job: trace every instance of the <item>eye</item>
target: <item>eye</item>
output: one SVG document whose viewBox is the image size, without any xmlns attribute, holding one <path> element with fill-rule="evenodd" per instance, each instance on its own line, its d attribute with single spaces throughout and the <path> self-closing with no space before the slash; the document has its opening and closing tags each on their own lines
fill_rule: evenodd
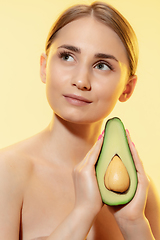
<svg viewBox="0 0 160 240">
<path fill-rule="evenodd" d="M 112 70 L 112 68 L 113 67 L 109 66 L 109 64 L 102 62 L 98 62 L 100 63 L 96 64 L 95 68 L 101 70 L 105 71 Z"/>
<path fill-rule="evenodd" d="M 71 55 L 70 53 L 63 51 L 65 52 L 60 52 L 59 57 L 65 61 L 73 62 L 74 60 L 74 59 Z"/>
</svg>

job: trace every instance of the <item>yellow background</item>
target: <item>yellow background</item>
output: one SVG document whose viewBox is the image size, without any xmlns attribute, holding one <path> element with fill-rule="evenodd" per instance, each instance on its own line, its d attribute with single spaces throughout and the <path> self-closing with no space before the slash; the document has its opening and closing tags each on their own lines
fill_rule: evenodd
<svg viewBox="0 0 160 240">
<path fill-rule="evenodd" d="M 52 24 L 60 12 L 73 3 L 89 3 L 93 1 L 65 0 L 9 0 L 0 2 L 0 113 L 0 149 L 30 136 L 36 133 L 48 125 L 51 118 L 52 113 L 48 105 L 45 95 L 45 86 L 41 83 L 39 75 L 39 56 L 44 50 L 45 41 L 49 30 Z M 133 27 L 138 37 L 140 52 L 139 65 L 137 73 L 138 75 L 138 83 L 134 93 L 130 100 L 126 103 L 118 103 L 111 116 L 119 116 L 129 130 L 135 144 L 142 159 L 147 172 L 153 179 L 157 187 L 159 194 L 160 192 L 160 120 L 160 22 L 160 0 L 108 0 L 108 2 L 117 8 L 129 21 Z"/>
</svg>

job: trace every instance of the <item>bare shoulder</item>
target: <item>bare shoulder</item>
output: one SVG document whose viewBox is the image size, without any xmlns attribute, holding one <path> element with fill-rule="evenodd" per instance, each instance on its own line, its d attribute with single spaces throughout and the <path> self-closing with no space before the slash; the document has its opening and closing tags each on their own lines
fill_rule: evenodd
<svg viewBox="0 0 160 240">
<path fill-rule="evenodd" d="M 14 181 L 17 181 L 21 179 L 19 178 L 23 178 L 27 176 L 31 171 L 32 164 L 31 163 L 31 156 L 29 148 L 29 142 L 32 141 L 28 139 L 10 146 L 0 150 L 0 171 L 2 175 L 0 175 L 1 176 L 0 178 L 5 175 L 7 176 L 5 177 L 9 177 L 9 176 L 14 178 Z M 28 148 L 27 146 L 28 144 Z"/>
<path fill-rule="evenodd" d="M 4 178 L 4 177 L 9 180 L 10 184 L 15 184 L 23 189 L 29 180 L 33 172 L 33 170 L 35 163 L 35 159 L 39 159 L 41 154 L 40 150 L 42 147 L 42 140 L 43 136 L 42 135 L 42 131 L 34 136 L 5 148 L 0 150 L 0 179 Z"/>
<path fill-rule="evenodd" d="M 8 147 L 4 148 L 0 150 L 0 178 L 1 180 L 5 179 L 6 180 L 2 183 L 14 184 L 17 188 L 18 186 L 24 190 L 27 183 L 33 172 L 33 171 L 35 160 L 39 158 L 41 146 L 42 146 L 42 133 L 38 133 L 38 134 L 32 137 L 22 141 L 14 144 Z"/>
<path fill-rule="evenodd" d="M 153 180 L 149 177 L 150 181 L 150 184 L 148 192 L 148 197 L 146 205 L 146 209 L 145 211 L 147 219 L 148 219 L 154 235 L 157 240 L 159 239 L 160 240 L 160 199 L 157 191 L 154 184 Z"/>
<path fill-rule="evenodd" d="M 21 219 L 21 212 L 23 201 L 24 192 L 25 190 L 31 175 L 32 175 L 33 164 L 31 156 L 31 152 L 29 146 L 32 140 L 30 139 L 13 145 L 0 150 L 0 229 L 1 227 L 0 235 L 0 239 L 7 239 L 5 240 L 11 239 L 15 240 L 19 239 L 19 231 Z"/>
</svg>

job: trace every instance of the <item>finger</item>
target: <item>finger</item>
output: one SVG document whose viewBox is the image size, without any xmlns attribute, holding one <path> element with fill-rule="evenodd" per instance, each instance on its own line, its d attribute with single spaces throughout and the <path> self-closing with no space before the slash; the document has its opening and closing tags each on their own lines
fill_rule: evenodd
<svg viewBox="0 0 160 240">
<path fill-rule="evenodd" d="M 131 139 L 130 135 L 128 131 L 126 131 L 126 133 L 129 145 L 133 158 L 137 172 L 138 180 L 138 185 L 134 200 L 135 206 L 137 203 L 137 207 L 139 204 L 139 208 L 144 209 L 144 208 L 146 204 L 147 195 L 149 186 L 149 180 L 146 173 L 144 168 L 143 163 L 141 160 L 137 151 L 134 144 Z M 141 200 L 141 201 L 139 200 L 140 198 Z"/>
<path fill-rule="evenodd" d="M 143 175 L 145 174 L 146 176 L 144 168 L 143 163 L 140 158 L 135 146 L 131 139 L 130 135 L 128 131 L 126 131 L 126 133 L 129 145 L 133 158 L 137 172 L 143 174 Z"/>
<path fill-rule="evenodd" d="M 94 165 L 93 166 L 96 164 L 98 157 L 100 153 L 103 142 L 103 135 L 101 135 L 101 138 L 97 141 L 89 152 L 86 157 L 86 163 L 90 165 Z"/>
<path fill-rule="evenodd" d="M 95 166 L 96 163 L 101 149 L 103 141 L 103 135 L 101 135 L 101 139 L 100 137 L 90 150 L 85 157 L 77 166 L 77 168 L 82 169 L 85 165 L 89 165 L 90 167 L 90 165 Z"/>
<path fill-rule="evenodd" d="M 127 136 L 129 145 L 133 158 L 135 165 L 137 171 L 138 181 L 140 184 L 139 186 L 143 186 L 142 187 L 147 189 L 149 186 L 149 180 L 144 168 L 143 163 L 140 158 L 138 153 L 135 147 L 135 146 L 132 141 L 129 133 L 127 131 Z"/>
</svg>

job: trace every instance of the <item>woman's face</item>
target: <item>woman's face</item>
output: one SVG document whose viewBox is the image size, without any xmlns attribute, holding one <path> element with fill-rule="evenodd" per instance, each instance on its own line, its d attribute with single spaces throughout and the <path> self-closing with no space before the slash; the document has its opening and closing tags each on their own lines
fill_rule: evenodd
<svg viewBox="0 0 160 240">
<path fill-rule="evenodd" d="M 68 121 L 82 124 L 87 123 L 91 123 L 99 121 L 105 118 L 111 112 L 126 86 L 128 75 L 128 61 L 124 46 L 118 36 L 113 30 L 91 17 L 85 17 L 74 21 L 66 25 L 58 32 L 54 41 L 51 46 L 46 62 L 46 68 L 44 69 L 45 77 L 42 81 L 46 83 L 46 91 L 48 101 L 55 114 Z"/>
</svg>

